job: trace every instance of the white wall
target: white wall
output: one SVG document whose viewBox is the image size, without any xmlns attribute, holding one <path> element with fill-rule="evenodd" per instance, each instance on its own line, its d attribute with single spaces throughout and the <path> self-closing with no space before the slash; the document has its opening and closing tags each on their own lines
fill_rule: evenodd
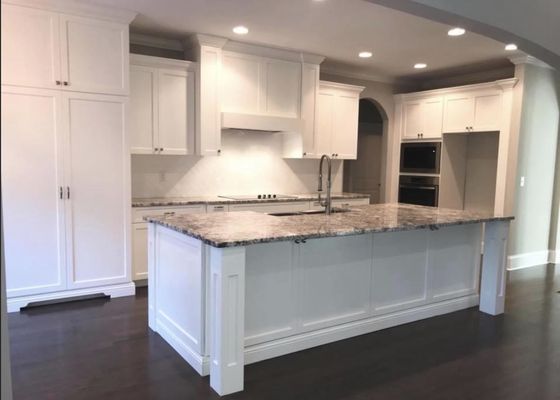
<svg viewBox="0 0 560 400">
<path fill-rule="evenodd" d="M 10 351 L 9 338 L 7 320 L 7 305 L 6 296 L 5 273 L 4 247 L 3 236 L 3 226 L 1 226 L 1 294 L 1 363 L 1 400 L 12 400 L 12 385 L 11 374 Z"/>
<path fill-rule="evenodd" d="M 529 64 L 517 65 L 520 72 L 522 89 L 521 110 L 519 128 L 519 141 L 517 159 L 517 174 L 514 204 L 515 221 L 513 222 L 510 237 L 510 254 L 521 259 L 541 260 L 548 253 L 552 218 L 552 210 L 556 160 L 557 143 L 559 131 L 560 105 L 560 93 L 557 74 L 553 70 Z M 525 187 L 520 186 L 520 178 L 525 177 Z M 525 262 L 519 260 L 520 266 Z"/>
<path fill-rule="evenodd" d="M 285 193 L 307 193 L 316 191 L 317 185 L 319 160 L 291 160 L 282 158 L 282 134 L 278 133 L 223 131 L 222 136 L 222 155 L 217 157 L 132 155 L 132 197 L 188 196 L 230 194 Z M 333 191 L 338 192 L 342 190 L 343 169 L 341 160 L 333 161 Z"/>
</svg>

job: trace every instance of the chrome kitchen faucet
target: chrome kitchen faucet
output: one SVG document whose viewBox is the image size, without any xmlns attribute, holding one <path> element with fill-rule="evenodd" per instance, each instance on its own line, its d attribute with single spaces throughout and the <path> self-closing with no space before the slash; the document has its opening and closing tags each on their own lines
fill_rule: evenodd
<svg viewBox="0 0 560 400">
<path fill-rule="evenodd" d="M 325 212 L 327 215 L 331 214 L 331 178 L 332 174 L 331 167 L 331 159 L 328 155 L 324 154 L 320 160 L 319 168 L 318 191 L 318 201 L 321 206 L 325 207 Z M 322 186 L 323 170 L 323 162 L 326 158 L 328 167 L 327 187 L 327 191 L 326 200 L 323 202 L 321 198 L 321 193 L 323 190 Z"/>
</svg>

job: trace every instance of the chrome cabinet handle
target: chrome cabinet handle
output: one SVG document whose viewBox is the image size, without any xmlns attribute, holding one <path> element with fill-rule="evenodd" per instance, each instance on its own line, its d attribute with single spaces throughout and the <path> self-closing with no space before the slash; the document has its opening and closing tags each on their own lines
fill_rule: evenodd
<svg viewBox="0 0 560 400">
<path fill-rule="evenodd" d="M 168 216 L 175 215 L 175 212 L 164 212 L 164 216 Z"/>
<path fill-rule="evenodd" d="M 69 82 L 68 81 L 64 81 L 63 84 L 65 86 L 69 86 Z"/>
<path fill-rule="evenodd" d="M 62 199 L 63 199 L 63 188 L 61 185 L 59 188 L 59 198 Z"/>
<path fill-rule="evenodd" d="M 56 85 L 60 85 L 63 83 L 59 80 L 54 81 L 56 82 Z"/>
<path fill-rule="evenodd" d="M 67 199 L 70 199 L 70 190 L 69 186 L 66 187 L 67 193 Z"/>
</svg>

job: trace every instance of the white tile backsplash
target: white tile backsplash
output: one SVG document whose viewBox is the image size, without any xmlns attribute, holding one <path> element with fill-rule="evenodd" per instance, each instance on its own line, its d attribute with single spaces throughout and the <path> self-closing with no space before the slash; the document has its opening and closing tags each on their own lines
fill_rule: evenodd
<svg viewBox="0 0 560 400">
<path fill-rule="evenodd" d="M 132 196 L 137 197 L 193 196 L 203 195 L 275 193 L 304 193 L 316 191 L 319 160 L 291 160 L 282 158 L 282 133 L 224 131 L 222 135 L 222 156 L 190 156 L 132 155 Z M 333 192 L 342 192 L 342 160 L 335 160 L 333 164 Z"/>
</svg>

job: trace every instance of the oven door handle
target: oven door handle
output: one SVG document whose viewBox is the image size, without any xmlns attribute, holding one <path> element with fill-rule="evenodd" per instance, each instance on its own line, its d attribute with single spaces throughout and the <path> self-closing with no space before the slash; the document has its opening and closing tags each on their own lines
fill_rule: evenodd
<svg viewBox="0 0 560 400">
<path fill-rule="evenodd" d="M 400 188 L 416 189 L 427 190 L 436 190 L 436 187 L 432 186 L 424 186 L 406 185 L 400 185 Z"/>
</svg>

